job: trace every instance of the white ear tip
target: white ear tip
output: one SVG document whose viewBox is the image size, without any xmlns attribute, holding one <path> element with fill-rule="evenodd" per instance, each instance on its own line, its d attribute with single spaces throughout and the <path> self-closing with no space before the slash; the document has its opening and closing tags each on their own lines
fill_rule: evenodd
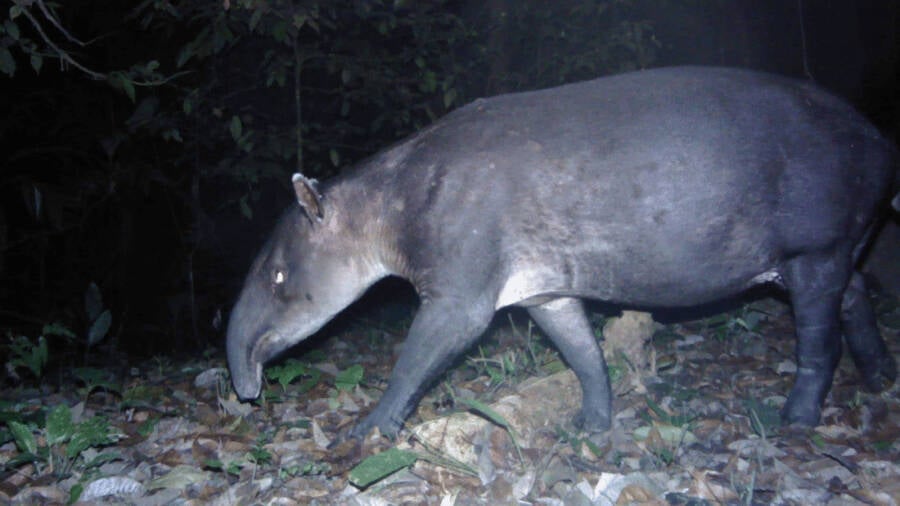
<svg viewBox="0 0 900 506">
<path fill-rule="evenodd" d="M 292 182 L 296 182 L 299 180 L 303 179 L 303 176 L 299 173 L 294 173 L 291 178 Z"/>
</svg>

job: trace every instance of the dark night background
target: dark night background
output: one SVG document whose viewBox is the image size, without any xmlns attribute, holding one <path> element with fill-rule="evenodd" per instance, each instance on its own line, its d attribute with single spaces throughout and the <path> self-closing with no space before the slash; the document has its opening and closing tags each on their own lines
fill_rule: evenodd
<svg viewBox="0 0 900 506">
<path fill-rule="evenodd" d="M 477 97 L 550 86 L 634 69 L 680 64 L 740 66 L 811 79 L 850 100 L 892 138 L 900 136 L 900 3 L 886 0 L 612 0 L 543 2 L 538 0 L 378 1 L 244 1 L 208 2 L 84 0 L 59 4 L 49 17 L 38 2 L 18 11 L 13 0 L 3 1 L 0 42 L 0 326 L 5 354 L 9 336 L 38 337 L 44 324 L 56 322 L 71 330 L 72 336 L 48 336 L 52 361 L 83 350 L 92 319 L 85 313 L 85 292 L 95 282 L 112 319 L 99 358 L 201 351 L 222 344 L 224 329 L 213 324 L 219 311 L 225 319 L 251 259 L 282 208 L 290 204 L 289 177 L 298 167 L 309 176 L 325 178 Z"/>
</svg>

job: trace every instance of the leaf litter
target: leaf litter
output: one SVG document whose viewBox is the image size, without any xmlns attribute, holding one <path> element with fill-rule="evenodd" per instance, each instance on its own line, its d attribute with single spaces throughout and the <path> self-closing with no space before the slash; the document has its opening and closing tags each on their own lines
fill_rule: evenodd
<svg viewBox="0 0 900 506">
<path fill-rule="evenodd" d="M 308 348 L 314 351 L 270 365 L 265 397 L 254 403 L 240 403 L 231 391 L 221 351 L 204 360 L 176 364 L 158 360 L 131 368 L 118 388 L 81 390 L 66 384 L 54 391 L 18 389 L 3 391 L 3 421 L 31 446 L 22 449 L 7 429 L 0 451 L 0 501 L 11 504 L 53 503 L 163 505 L 206 504 L 413 504 L 656 505 L 755 504 L 900 505 L 900 386 L 877 395 L 863 392 L 850 357 L 842 358 L 818 428 L 781 427 L 778 412 L 791 385 L 793 369 L 793 327 L 788 306 L 766 298 L 721 316 L 661 325 L 634 314 L 637 335 L 627 349 L 617 349 L 611 337 L 604 345 L 616 392 L 613 429 L 601 435 L 581 434 L 570 423 L 581 402 L 579 384 L 541 334 L 520 314 L 498 319 L 487 337 L 429 391 L 395 442 L 374 434 L 359 443 L 342 436 L 374 406 L 383 391 L 404 332 L 391 322 L 368 318 Z M 82 441 L 62 472 L 49 466 L 68 451 L 75 434 L 65 431 L 91 420 L 104 420 L 114 438 Z M 879 321 L 900 322 L 897 299 L 880 299 Z M 894 358 L 900 356 L 897 326 L 880 326 Z M 627 328 L 598 316 L 596 328 Z M 28 450 L 36 455 L 27 464 L 18 459 Z M 63 433 L 56 446 L 46 436 Z M 71 407 L 71 424 L 66 415 L 58 406 Z"/>
</svg>

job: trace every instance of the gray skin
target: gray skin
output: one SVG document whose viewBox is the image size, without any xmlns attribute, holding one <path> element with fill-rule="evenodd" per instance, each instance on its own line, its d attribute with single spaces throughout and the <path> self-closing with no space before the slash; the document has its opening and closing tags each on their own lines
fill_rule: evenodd
<svg viewBox="0 0 900 506">
<path fill-rule="evenodd" d="M 253 264 L 229 322 L 227 352 L 235 390 L 243 400 L 260 395 L 263 363 L 314 333 L 380 278 L 394 274 L 412 282 L 422 301 L 382 399 L 350 435 L 360 437 L 377 426 L 382 434 L 395 435 L 423 395 L 449 364 L 481 335 L 499 308 L 522 305 L 557 347 L 580 381 L 584 403 L 574 422 L 588 431 L 604 431 L 611 426 L 611 390 L 603 354 L 591 331 L 581 299 L 598 299 L 628 306 L 678 307 L 709 303 L 762 283 L 775 283 L 787 290 L 795 315 L 797 375 L 782 414 L 788 423 L 816 425 L 841 352 L 842 333 L 865 384 L 874 392 L 885 388 L 896 378 L 896 365 L 878 331 L 863 280 L 854 267 L 895 175 L 896 149 L 846 103 L 808 83 L 742 70 L 718 68 L 667 68 L 626 74 L 544 90 L 477 100 L 319 187 L 297 174 L 293 181 L 300 206 L 289 208 Z"/>
</svg>

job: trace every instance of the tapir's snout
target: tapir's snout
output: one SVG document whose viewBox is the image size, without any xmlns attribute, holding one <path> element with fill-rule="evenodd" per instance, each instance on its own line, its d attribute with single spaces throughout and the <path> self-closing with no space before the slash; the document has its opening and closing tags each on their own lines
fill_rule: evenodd
<svg viewBox="0 0 900 506">
<path fill-rule="evenodd" d="M 262 365 L 260 362 L 252 363 L 248 362 L 237 367 L 234 362 L 229 357 L 229 368 L 231 372 L 233 386 L 239 399 L 243 401 L 249 401 L 258 398 L 261 392 L 262 382 Z"/>
<path fill-rule="evenodd" d="M 227 340 L 227 355 L 229 368 L 234 389 L 239 398 L 244 401 L 256 399 L 260 394 L 262 385 L 262 363 L 253 358 L 253 346 L 246 346 L 245 337 L 232 335 L 231 325 L 229 327 L 229 334 Z"/>
<path fill-rule="evenodd" d="M 250 318 L 248 314 L 258 314 L 253 308 L 247 308 L 248 300 L 253 301 L 254 297 L 242 297 L 235 306 L 230 317 L 227 330 L 226 349 L 229 368 L 234 389 L 239 398 L 244 401 L 255 399 L 260 395 L 262 387 L 262 362 L 259 352 L 260 344 L 269 332 L 266 328 L 259 328 L 260 318 Z"/>
</svg>

